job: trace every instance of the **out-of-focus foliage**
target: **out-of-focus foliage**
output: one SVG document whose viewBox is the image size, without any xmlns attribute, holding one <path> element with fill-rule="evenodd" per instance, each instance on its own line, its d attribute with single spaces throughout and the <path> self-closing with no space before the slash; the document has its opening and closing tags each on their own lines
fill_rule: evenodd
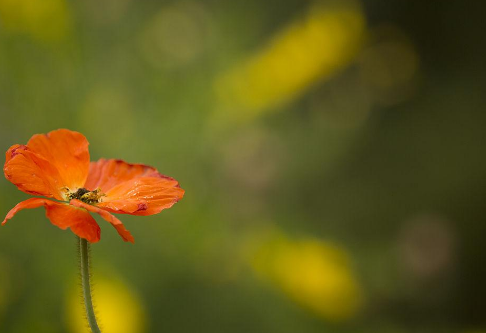
<svg viewBox="0 0 486 333">
<path fill-rule="evenodd" d="M 432 2 L 401 0 L 166 1 L 96 0 L 0 0 L 0 150 L 5 151 L 14 143 L 25 143 L 31 135 L 65 127 L 87 135 L 93 160 L 103 157 L 148 164 L 179 180 L 187 195 L 171 209 L 150 217 L 119 216 L 135 237 L 135 245 L 123 243 L 110 226 L 101 220 L 102 240 L 92 247 L 96 305 L 106 332 L 317 333 L 483 332 L 486 328 L 486 257 L 483 237 L 486 233 L 486 159 L 483 136 L 486 127 L 485 20 L 486 5 L 476 0 Z M 82 332 L 84 318 L 73 309 L 82 302 L 73 286 L 77 270 L 76 243 L 72 235 L 49 224 L 42 209 L 21 212 L 0 230 L 0 333 Z M 26 196 L 6 180 L 0 181 L 0 214 L 4 214 Z"/>
<path fill-rule="evenodd" d="M 69 32 L 70 24 L 70 13 L 64 0 L 48 0 L 40 2 L 33 0 L 0 0 L 0 16 L 3 28 L 12 33 L 17 34 L 25 34 L 32 38 L 40 41 L 49 42 L 57 41 L 66 37 Z"/>
</svg>

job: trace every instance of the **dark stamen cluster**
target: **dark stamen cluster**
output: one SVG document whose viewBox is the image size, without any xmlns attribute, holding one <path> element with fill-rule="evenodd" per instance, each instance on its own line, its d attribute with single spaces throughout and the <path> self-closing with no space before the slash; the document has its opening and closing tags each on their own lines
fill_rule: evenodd
<svg viewBox="0 0 486 333">
<path fill-rule="evenodd" d="M 84 188 L 79 188 L 77 191 L 69 194 L 68 195 L 69 200 L 76 199 L 88 204 L 94 204 L 99 202 L 100 196 L 99 190 L 90 191 Z"/>
</svg>

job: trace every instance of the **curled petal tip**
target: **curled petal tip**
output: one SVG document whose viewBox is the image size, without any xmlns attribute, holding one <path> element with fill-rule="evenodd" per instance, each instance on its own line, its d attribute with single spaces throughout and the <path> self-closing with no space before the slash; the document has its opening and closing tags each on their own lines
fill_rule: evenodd
<svg viewBox="0 0 486 333">
<path fill-rule="evenodd" d="M 85 203 L 81 201 L 76 199 L 72 199 L 69 204 L 79 208 L 83 208 L 90 212 L 99 214 L 102 218 L 111 224 L 117 231 L 124 241 L 132 242 L 133 244 L 134 239 L 130 232 L 126 229 L 121 221 L 107 211 L 98 207 L 91 205 Z"/>
</svg>

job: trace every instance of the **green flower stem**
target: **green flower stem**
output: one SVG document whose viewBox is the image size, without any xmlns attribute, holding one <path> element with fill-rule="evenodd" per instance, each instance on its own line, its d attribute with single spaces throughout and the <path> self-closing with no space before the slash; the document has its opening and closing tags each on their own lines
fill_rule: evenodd
<svg viewBox="0 0 486 333">
<path fill-rule="evenodd" d="M 92 332 L 95 333 L 101 333 L 100 329 L 99 329 L 94 311 L 92 301 L 91 289 L 90 278 L 90 271 L 89 244 L 87 240 L 79 237 L 78 238 L 80 254 L 80 267 L 82 287 L 84 302 L 86 313 L 87 319 Z"/>
</svg>

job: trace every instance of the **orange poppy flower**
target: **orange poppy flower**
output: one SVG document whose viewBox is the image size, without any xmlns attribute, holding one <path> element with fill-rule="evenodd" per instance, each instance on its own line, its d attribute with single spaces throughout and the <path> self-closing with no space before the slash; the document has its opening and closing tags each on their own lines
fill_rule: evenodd
<svg viewBox="0 0 486 333">
<path fill-rule="evenodd" d="M 94 243 L 100 240 L 100 228 L 89 212 L 96 213 L 114 226 L 124 241 L 134 242 L 133 236 L 112 213 L 136 215 L 154 215 L 170 207 L 183 197 L 184 193 L 176 180 L 161 174 L 154 168 L 140 164 L 131 164 L 115 159 L 101 159 L 96 162 L 90 162 L 87 139 L 80 133 L 64 129 L 59 129 L 48 133 L 34 135 L 26 145 L 14 145 L 7 150 L 4 168 L 5 177 L 23 192 L 47 198 L 31 198 L 21 202 L 8 212 L 2 224 L 3 225 L 21 210 L 44 206 L 48 217 L 52 223 L 62 229 L 70 228 L 78 236 Z"/>
</svg>

